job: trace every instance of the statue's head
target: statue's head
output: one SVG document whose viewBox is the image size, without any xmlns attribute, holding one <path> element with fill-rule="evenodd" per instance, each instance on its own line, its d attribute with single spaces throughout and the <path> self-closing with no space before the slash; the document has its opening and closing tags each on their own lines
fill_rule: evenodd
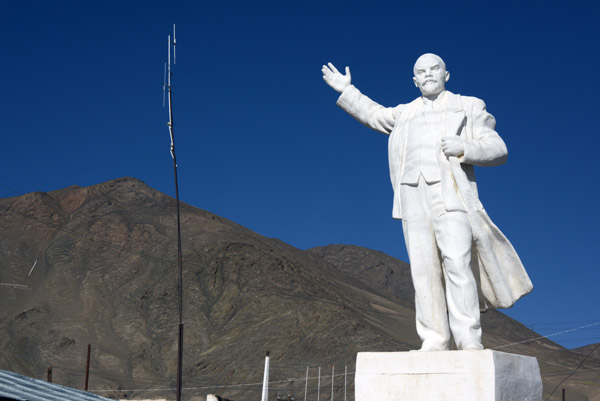
<svg viewBox="0 0 600 401">
<path fill-rule="evenodd" d="M 445 83 L 449 80 L 450 74 L 446 70 L 446 66 L 443 60 L 437 55 L 431 53 L 427 53 L 420 56 L 415 63 L 413 71 L 414 75 L 413 79 L 415 86 L 419 88 L 423 96 L 427 97 L 436 96 L 445 90 Z"/>
</svg>

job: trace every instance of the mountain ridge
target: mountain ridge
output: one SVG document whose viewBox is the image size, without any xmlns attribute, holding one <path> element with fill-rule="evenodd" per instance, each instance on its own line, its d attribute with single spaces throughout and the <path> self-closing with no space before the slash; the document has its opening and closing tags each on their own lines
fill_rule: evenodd
<svg viewBox="0 0 600 401">
<path fill-rule="evenodd" d="M 81 388 L 82 371 L 87 343 L 92 344 L 92 374 L 89 387 L 120 397 L 148 396 L 150 389 L 172 388 L 175 381 L 177 328 L 176 243 L 175 200 L 136 179 L 126 177 L 87 187 L 77 186 L 1 199 L 2 229 L 0 236 L 0 282 L 24 285 L 32 290 L 9 289 L 0 291 L 0 320 L 0 368 L 43 378 L 47 364 L 56 367 L 55 382 Z M 402 351 L 418 348 L 419 342 L 414 326 L 414 300 L 408 264 L 376 251 L 349 245 L 331 245 L 302 251 L 277 239 L 268 238 L 227 219 L 183 203 L 181 207 L 184 272 L 184 383 L 211 385 L 261 382 L 264 351 L 271 350 L 272 381 L 282 381 L 281 391 L 303 392 L 305 366 L 348 366 L 352 371 L 357 351 Z M 581 357 L 546 339 L 505 347 L 540 335 L 493 309 L 482 316 L 485 347 L 537 356 L 543 371 L 552 372 L 553 363 L 575 367 Z M 233 386 L 220 394 L 238 400 L 260 396 L 260 388 L 241 389 Z M 185 396 L 187 400 L 197 400 L 220 389 L 206 388 Z M 573 385 L 574 400 L 589 400 L 586 387 Z M 556 381 L 555 377 L 544 378 L 546 388 Z M 160 395 L 170 397 L 174 392 L 159 390 Z M 335 385 L 335 394 L 341 394 L 342 384 Z"/>
</svg>

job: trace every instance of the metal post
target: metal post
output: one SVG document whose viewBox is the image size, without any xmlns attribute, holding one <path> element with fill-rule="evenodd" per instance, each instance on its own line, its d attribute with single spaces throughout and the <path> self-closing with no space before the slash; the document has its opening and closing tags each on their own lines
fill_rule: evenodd
<svg viewBox="0 0 600 401">
<path fill-rule="evenodd" d="M 331 390 L 331 401 L 333 401 L 334 383 L 335 372 L 335 368 L 333 365 L 332 369 Z"/>
<path fill-rule="evenodd" d="M 347 364 L 345 367 L 345 372 L 344 389 L 344 401 L 347 401 L 346 397 L 347 393 Z"/>
<path fill-rule="evenodd" d="M 89 376 L 90 358 L 91 348 L 91 344 L 88 344 L 87 353 L 86 371 L 85 375 L 85 379 L 84 390 L 86 391 L 88 390 Z"/>
<path fill-rule="evenodd" d="M 175 148 L 172 89 L 171 84 L 171 44 L 173 47 L 173 54 L 175 55 L 176 38 L 175 37 L 175 24 L 173 30 L 173 41 L 170 36 L 168 38 L 167 86 L 169 114 L 169 121 L 167 124 L 169 128 L 171 143 L 170 151 L 173 159 L 175 188 L 176 198 L 177 220 L 177 240 L 178 280 L 178 290 L 179 300 L 178 304 L 179 314 L 178 356 L 177 363 L 177 387 L 176 400 L 181 401 L 182 377 L 183 366 L 182 362 L 183 356 L 183 332 L 184 328 L 183 317 L 183 279 L 181 234 L 180 211 L 180 204 L 178 186 L 177 164 Z"/>
<path fill-rule="evenodd" d="M 320 401 L 320 379 L 321 367 L 319 367 L 318 370 L 318 394 L 317 401 Z"/>
<path fill-rule="evenodd" d="M 306 373 L 305 388 L 304 401 L 308 400 L 307 399 L 307 392 L 308 380 L 309 366 L 307 366 Z"/>
<path fill-rule="evenodd" d="M 268 350 L 266 353 L 265 362 L 262 393 L 261 400 L 262 401 L 268 401 L 269 381 L 269 369 L 270 359 L 269 357 L 270 353 Z"/>
<path fill-rule="evenodd" d="M 562 401 L 566 401 L 565 394 L 566 390 L 564 387 L 562 390 Z"/>
<path fill-rule="evenodd" d="M 178 345 L 178 360 L 177 365 L 178 363 L 177 380 L 177 401 L 181 401 L 182 383 L 182 367 L 183 345 L 183 333 L 184 325 L 180 318 L 179 326 Z M 180 314 L 181 316 L 181 309 Z"/>
<path fill-rule="evenodd" d="M 52 382 L 52 367 L 53 366 L 49 365 L 47 367 L 47 372 L 46 378 L 47 382 L 53 383 Z"/>
</svg>

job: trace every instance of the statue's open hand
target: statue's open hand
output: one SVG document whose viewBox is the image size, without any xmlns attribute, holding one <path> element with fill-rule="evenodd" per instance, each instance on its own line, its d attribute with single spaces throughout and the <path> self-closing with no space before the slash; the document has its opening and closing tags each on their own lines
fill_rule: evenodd
<svg viewBox="0 0 600 401">
<path fill-rule="evenodd" d="M 322 69 L 324 81 L 332 88 L 339 93 L 343 92 L 345 88 L 349 86 L 351 82 L 351 76 L 349 67 L 346 66 L 345 71 L 345 75 L 341 74 L 331 62 L 327 66 L 323 65 Z"/>
<path fill-rule="evenodd" d="M 457 157 L 461 157 L 464 153 L 465 148 L 463 140 L 457 136 L 446 136 L 441 139 L 441 143 L 443 152 L 444 152 L 445 156 L 450 157 L 452 156 Z"/>
</svg>

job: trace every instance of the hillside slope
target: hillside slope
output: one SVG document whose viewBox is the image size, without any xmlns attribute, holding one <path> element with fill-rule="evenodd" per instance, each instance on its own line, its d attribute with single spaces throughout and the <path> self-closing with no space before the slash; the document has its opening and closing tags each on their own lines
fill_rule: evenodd
<svg viewBox="0 0 600 401">
<path fill-rule="evenodd" d="M 1 225 L 0 238 L 0 368 L 43 379 L 48 364 L 53 366 L 55 383 L 82 388 L 87 344 L 92 344 L 90 388 L 108 397 L 174 397 L 177 331 L 177 282 L 175 200 L 134 179 L 124 178 L 84 188 L 72 187 L 46 193 L 39 192 L 0 200 Z M 309 396 L 317 394 L 317 368 L 322 366 L 324 377 L 334 365 L 337 375 L 348 366 L 348 397 L 353 400 L 351 379 L 357 351 L 404 351 L 418 347 L 408 265 L 381 253 L 358 247 L 336 245 L 303 251 L 275 239 L 267 238 L 214 214 L 183 204 L 182 209 L 182 229 L 184 261 L 184 399 L 198 400 L 208 393 L 217 393 L 236 400 L 260 398 L 264 352 L 271 351 L 271 393 L 304 395 L 306 367 L 310 366 Z M 539 336 L 496 310 L 483 315 L 484 343 L 489 348 L 537 356 L 545 374 L 576 366 L 581 357 L 545 339 L 503 347 Z M 572 400 L 587 400 L 586 391 L 574 386 Z M 343 377 L 335 376 L 334 389 L 340 396 L 344 390 Z M 321 378 L 321 391 L 330 391 L 332 378 Z M 544 378 L 548 388 L 560 379 L 559 375 Z"/>
</svg>

